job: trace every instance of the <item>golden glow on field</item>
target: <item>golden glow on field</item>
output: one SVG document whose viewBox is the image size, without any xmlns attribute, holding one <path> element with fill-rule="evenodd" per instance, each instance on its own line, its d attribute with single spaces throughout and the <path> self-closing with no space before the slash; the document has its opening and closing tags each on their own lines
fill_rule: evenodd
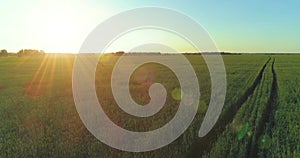
<svg viewBox="0 0 300 158">
<path fill-rule="evenodd" d="M 46 92 L 45 88 L 47 87 L 43 86 L 42 88 L 42 84 L 44 81 L 44 77 L 48 67 L 49 63 L 49 57 L 48 55 L 44 57 L 38 68 L 36 72 L 28 84 L 26 85 L 25 90 L 26 95 L 33 97 L 41 95 Z"/>
<path fill-rule="evenodd" d="M 51 92 L 54 84 L 57 80 L 55 82 L 55 76 L 57 79 L 57 71 L 59 71 L 63 69 L 63 72 L 67 74 L 66 75 L 64 79 L 71 79 L 72 77 L 72 67 L 73 61 L 72 57 L 61 56 L 57 54 L 46 54 L 41 60 L 35 72 L 29 81 L 25 86 L 25 93 L 27 96 L 34 97 L 40 96 L 45 94 Z M 66 87 L 65 89 L 68 93 L 72 93 Z M 23 59 L 27 61 L 29 60 L 27 59 Z M 26 57 L 21 57 L 24 58 Z"/>
</svg>

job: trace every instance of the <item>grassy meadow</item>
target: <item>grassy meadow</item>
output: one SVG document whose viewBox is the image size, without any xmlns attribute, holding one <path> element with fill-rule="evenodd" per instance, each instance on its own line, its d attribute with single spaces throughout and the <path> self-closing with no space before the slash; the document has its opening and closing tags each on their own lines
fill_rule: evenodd
<svg viewBox="0 0 300 158">
<path fill-rule="evenodd" d="M 227 93 L 224 107 L 218 122 L 210 133 L 202 138 L 198 138 L 198 131 L 207 109 L 210 99 L 210 78 L 208 69 L 201 55 L 186 55 L 194 69 L 198 78 L 201 94 L 197 114 L 192 123 L 183 135 L 167 146 L 153 151 L 138 153 L 125 152 L 110 147 L 97 140 L 85 127 L 81 121 L 75 107 L 72 92 L 72 80 L 73 62 L 77 55 L 65 54 L 47 54 L 38 56 L 18 56 L 0 57 L 0 157 L 294 157 L 300 157 L 300 71 L 300 55 L 279 55 L 263 54 L 223 55 L 227 77 Z M 119 56 L 114 54 L 105 54 L 100 58 L 96 72 L 95 82 L 98 99 L 107 115 L 114 123 L 123 128 L 133 131 L 147 131 L 159 128 L 172 119 L 178 108 L 180 101 L 174 97 L 174 90 L 181 88 L 174 72 L 164 66 L 154 63 L 145 64 L 134 71 L 130 80 L 130 92 L 133 99 L 139 104 L 144 105 L 150 101 L 148 90 L 152 83 L 158 82 L 164 85 L 168 93 L 165 106 L 155 115 L 144 118 L 133 117 L 120 109 L 113 98 L 110 81 L 112 70 Z"/>
</svg>

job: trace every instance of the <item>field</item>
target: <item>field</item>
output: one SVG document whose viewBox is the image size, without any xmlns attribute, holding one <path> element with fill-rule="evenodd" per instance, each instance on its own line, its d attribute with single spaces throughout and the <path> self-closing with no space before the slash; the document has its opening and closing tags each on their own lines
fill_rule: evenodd
<svg viewBox="0 0 300 158">
<path fill-rule="evenodd" d="M 227 90 L 225 104 L 219 120 L 213 129 L 203 138 L 198 138 L 198 131 L 207 109 L 211 93 L 211 86 L 208 68 L 200 55 L 185 55 L 193 67 L 200 83 L 201 96 L 195 119 L 183 135 L 167 146 L 153 151 L 138 153 L 125 152 L 110 147 L 97 140 L 85 127 L 81 121 L 75 107 L 72 92 L 72 80 L 73 62 L 77 55 L 57 54 L 47 54 L 39 56 L 26 56 L 20 57 L 12 56 L 0 58 L 0 157 L 294 157 L 300 157 L 300 55 L 249 54 L 237 55 L 223 55 L 227 78 Z M 133 99 L 139 104 L 147 104 L 150 100 L 148 89 L 152 83 L 158 82 L 164 85 L 168 93 L 165 106 L 156 114 L 150 117 L 140 118 L 129 115 L 120 109 L 113 98 L 110 81 L 112 70 L 120 55 L 106 54 L 101 57 L 96 72 L 95 82 L 98 99 L 109 118 L 120 127 L 133 131 L 147 131 L 159 128 L 172 119 L 178 109 L 180 101 L 173 92 L 180 87 L 175 74 L 168 68 L 160 64 L 150 63 L 144 65 L 135 70 L 130 80 L 130 92 Z"/>
</svg>

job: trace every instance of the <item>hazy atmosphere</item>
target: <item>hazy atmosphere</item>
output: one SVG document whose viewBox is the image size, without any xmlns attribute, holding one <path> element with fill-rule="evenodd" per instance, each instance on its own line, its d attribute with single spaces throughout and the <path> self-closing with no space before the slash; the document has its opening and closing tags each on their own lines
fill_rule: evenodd
<svg viewBox="0 0 300 158">
<path fill-rule="evenodd" d="M 58 52 L 77 53 L 86 36 L 100 23 L 115 14 L 129 9 L 146 6 L 153 6 L 164 7 L 177 10 L 189 16 L 202 25 L 207 30 L 214 40 L 220 51 L 239 52 L 300 52 L 300 21 L 297 19 L 300 17 L 299 8 L 300 2 L 296 0 L 278 1 L 265 0 L 243 1 L 236 0 L 228 1 L 204 1 L 160 0 L 144 1 L 132 0 L 128 1 L 116 0 L 42 0 L 44 1 L 34 0 L 21 1 L 13 0 L 4 0 L 0 2 L 1 7 L 0 14 L 1 23 L 0 37 L 1 49 L 6 49 L 10 52 L 16 52 L 22 49 L 41 49 L 47 52 Z M 189 51 L 193 51 L 183 45 L 181 50 Z"/>
</svg>

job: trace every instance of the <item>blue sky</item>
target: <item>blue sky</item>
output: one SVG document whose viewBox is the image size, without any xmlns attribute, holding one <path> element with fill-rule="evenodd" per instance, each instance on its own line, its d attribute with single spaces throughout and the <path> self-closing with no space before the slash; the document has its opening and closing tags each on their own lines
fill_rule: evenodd
<svg viewBox="0 0 300 158">
<path fill-rule="evenodd" d="M 294 0 L 279 1 L 263 0 L 247 0 L 209 1 L 193 0 L 189 1 L 177 0 L 129 0 L 127 1 L 121 0 L 43 0 L 45 1 L 35 0 L 19 1 L 15 0 L 2 0 L 0 3 L 0 23 L 1 27 L 0 32 L 0 49 L 6 49 L 9 51 L 17 51 L 23 48 L 29 48 L 42 49 L 48 52 L 77 52 L 82 42 L 88 34 L 102 21 L 119 12 L 139 7 L 152 6 L 164 7 L 177 10 L 189 16 L 198 22 L 207 30 L 214 40 L 220 51 L 243 52 L 300 52 L 300 9 L 300 1 Z"/>
</svg>

